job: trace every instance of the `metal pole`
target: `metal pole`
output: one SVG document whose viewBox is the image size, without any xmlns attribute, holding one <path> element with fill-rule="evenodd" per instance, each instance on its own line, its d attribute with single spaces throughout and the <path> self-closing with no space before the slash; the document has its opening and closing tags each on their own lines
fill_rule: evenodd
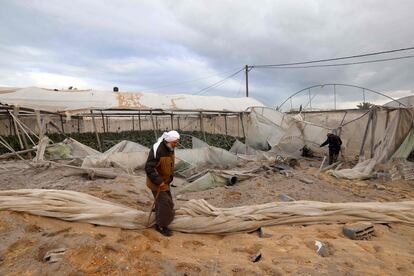
<svg viewBox="0 0 414 276">
<path fill-rule="evenodd" d="M 140 132 L 142 129 L 141 124 L 141 120 L 140 111 L 138 111 L 138 118 L 139 128 Z"/>
<path fill-rule="evenodd" d="M 14 128 L 13 125 L 13 120 L 10 114 L 8 112 L 9 122 L 9 135 L 11 136 L 13 133 Z"/>
<path fill-rule="evenodd" d="M 173 118 L 173 114 L 169 115 L 171 116 L 171 130 L 175 129 L 174 128 Z"/>
<path fill-rule="evenodd" d="M 43 137 L 43 130 L 42 125 L 40 112 L 39 110 L 35 110 L 36 119 L 38 128 L 39 128 L 39 139 L 42 139 Z"/>
<path fill-rule="evenodd" d="M 225 134 L 228 135 L 227 120 L 227 116 L 228 115 L 224 114 L 225 129 Z"/>
<path fill-rule="evenodd" d="M 106 131 L 105 124 L 105 120 L 104 115 L 101 109 L 100 114 L 101 112 L 102 125 L 104 134 Z"/>
<path fill-rule="evenodd" d="M 334 109 L 336 110 L 337 109 L 336 98 L 336 85 L 335 84 L 333 85 L 334 89 Z"/>
<path fill-rule="evenodd" d="M 246 90 L 246 97 L 249 97 L 249 89 L 248 80 L 248 76 L 249 66 L 247 65 L 245 65 L 245 74 Z"/>
<path fill-rule="evenodd" d="M 152 110 L 150 110 L 150 113 L 152 125 L 154 133 L 155 140 L 156 142 L 158 138 L 154 121 L 153 114 Z"/>
<path fill-rule="evenodd" d="M 203 134 L 204 141 L 206 142 L 206 136 L 203 123 L 203 116 L 202 112 L 199 113 L 200 117 L 200 128 Z"/>
<path fill-rule="evenodd" d="M 109 126 L 109 121 L 111 117 L 110 116 L 106 116 L 106 132 L 109 132 L 109 128 L 110 124 Z"/>
<path fill-rule="evenodd" d="M 65 134 L 64 125 L 63 121 L 63 117 L 64 116 L 60 115 L 60 119 L 61 123 L 62 133 Z"/>
<path fill-rule="evenodd" d="M 23 150 L 25 149 L 23 143 L 22 139 L 21 139 L 18 127 L 15 119 L 13 117 L 13 123 L 15 131 L 16 136 L 17 136 L 19 141 L 20 149 Z M 18 118 L 18 115 L 19 111 L 18 107 L 13 107 L 13 111 L 15 118 Z"/>
<path fill-rule="evenodd" d="M 102 153 L 102 146 L 99 136 L 97 129 L 94 115 L 92 110 L 89 112 L 91 113 L 92 121 L 94 129 L 95 135 L 96 133 L 96 137 L 98 144 L 99 149 Z"/>
<path fill-rule="evenodd" d="M 134 131 L 135 130 L 134 123 L 134 115 L 132 115 L 132 130 Z"/>
<path fill-rule="evenodd" d="M 373 158 L 374 154 L 375 137 L 375 133 L 377 120 L 377 116 L 376 109 L 373 109 L 372 112 L 373 112 L 371 126 L 371 136 L 370 153 L 370 157 Z"/>
<path fill-rule="evenodd" d="M 244 127 L 243 118 L 243 113 L 242 111 L 239 115 L 241 123 L 242 130 L 243 134 L 243 138 L 246 139 L 245 131 Z"/>
<path fill-rule="evenodd" d="M 309 105 L 310 109 L 312 109 L 311 98 L 311 92 L 309 87 L 308 91 L 309 99 Z"/>
<path fill-rule="evenodd" d="M 177 124 L 178 130 L 182 129 L 180 127 L 180 117 L 178 114 L 177 119 Z"/>
<path fill-rule="evenodd" d="M 363 152 L 364 148 L 364 147 L 368 132 L 372 119 L 373 114 L 372 109 L 369 114 L 367 123 L 366 127 L 362 141 L 359 154 L 359 157 L 360 159 L 362 155 L 363 157 L 364 150 Z"/>
</svg>

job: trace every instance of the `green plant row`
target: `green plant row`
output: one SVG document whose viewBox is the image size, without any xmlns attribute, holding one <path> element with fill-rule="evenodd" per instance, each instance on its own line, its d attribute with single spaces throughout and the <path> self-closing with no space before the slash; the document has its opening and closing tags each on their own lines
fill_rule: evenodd
<svg viewBox="0 0 414 276">
<path fill-rule="evenodd" d="M 127 140 L 139 143 L 150 148 L 156 142 L 154 131 L 122 131 L 124 132 L 110 133 L 98 133 L 103 147 L 104 152 L 116 144 L 123 140 Z M 50 133 L 46 135 L 55 143 L 63 141 L 66 138 L 70 137 L 92 148 L 99 150 L 98 144 L 95 133 L 72 133 L 68 134 Z M 235 141 L 236 137 L 226 135 L 205 133 L 206 141 L 209 145 L 229 150 Z M 196 137 L 204 141 L 204 136 L 202 132 L 198 131 L 186 132 L 180 132 L 181 138 L 179 148 L 192 148 L 192 136 Z M 6 136 L 5 139 L 16 151 L 20 150 L 19 141 L 17 136 Z M 0 154 L 8 153 L 10 151 L 2 146 L 0 146 Z M 244 142 L 244 138 L 238 137 L 236 138 Z M 31 137 L 35 142 L 38 140 L 34 137 Z M 157 135 L 161 135 L 160 131 Z"/>
</svg>

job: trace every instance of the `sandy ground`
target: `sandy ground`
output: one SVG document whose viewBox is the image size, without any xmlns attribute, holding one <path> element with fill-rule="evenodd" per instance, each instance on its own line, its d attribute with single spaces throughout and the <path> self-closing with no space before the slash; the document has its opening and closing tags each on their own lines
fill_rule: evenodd
<svg viewBox="0 0 414 276">
<path fill-rule="evenodd" d="M 375 224 L 375 237 L 366 241 L 355 241 L 342 236 L 342 225 L 278 226 L 264 228 L 272 237 L 260 238 L 256 232 L 221 236 L 211 235 L 174 233 L 173 237 L 165 238 L 152 229 L 141 231 L 125 230 L 80 223 L 68 222 L 16 212 L 2 211 L 0 215 L 0 275 L 287 275 L 410 275 L 414 269 L 414 227 L 396 224 L 384 225 Z M 365 181 L 343 181 L 324 174 L 315 177 L 318 162 L 306 161 L 289 177 L 265 169 L 255 177 L 231 187 L 221 187 L 205 191 L 185 194 L 175 203 L 179 206 L 185 199 L 204 198 L 210 203 L 219 207 L 229 207 L 278 201 L 280 194 L 285 194 L 297 200 L 302 199 L 330 202 L 369 201 L 393 201 L 414 200 L 414 184 L 406 181 L 387 182 L 375 180 Z M 143 177 L 120 177 L 114 180 L 102 179 L 89 180 L 83 176 L 73 174 L 60 168 L 41 168 L 34 170 L 20 161 L 0 162 L 0 190 L 25 188 L 66 189 L 84 192 L 107 200 L 147 211 L 153 200 L 142 187 Z M 44 260 L 44 255 L 52 249 L 64 248 L 64 254 L 54 264 Z M 315 240 L 324 241 L 328 246 L 330 255 L 324 258 L 316 254 Z M 250 258 L 259 252 L 263 255 L 258 262 L 252 262 Z"/>
</svg>

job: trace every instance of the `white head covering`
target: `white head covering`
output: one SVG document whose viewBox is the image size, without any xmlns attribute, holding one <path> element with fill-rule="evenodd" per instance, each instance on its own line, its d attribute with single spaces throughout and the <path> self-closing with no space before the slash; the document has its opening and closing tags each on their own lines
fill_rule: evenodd
<svg viewBox="0 0 414 276">
<path fill-rule="evenodd" d="M 156 153 L 159 146 L 163 140 L 170 142 L 176 141 L 180 139 L 180 136 L 178 132 L 174 130 L 172 130 L 168 132 L 164 132 L 161 137 L 159 137 L 157 141 L 153 146 L 154 158 L 156 158 Z"/>
</svg>

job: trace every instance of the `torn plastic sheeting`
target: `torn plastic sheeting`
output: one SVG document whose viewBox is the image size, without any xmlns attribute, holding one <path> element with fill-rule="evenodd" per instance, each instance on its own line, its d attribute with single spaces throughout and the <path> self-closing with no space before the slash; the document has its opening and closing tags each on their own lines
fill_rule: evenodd
<svg viewBox="0 0 414 276">
<path fill-rule="evenodd" d="M 377 162 L 373 159 L 368 159 L 355 165 L 354 168 L 350 169 L 334 170 L 329 170 L 326 172 L 329 176 L 330 175 L 334 176 L 338 178 L 342 178 L 354 180 L 363 180 L 368 179 L 371 177 L 373 169 Z"/>
<path fill-rule="evenodd" d="M 407 159 L 410 154 L 414 149 L 414 128 L 412 128 L 410 132 L 404 141 L 398 149 L 393 155 L 391 158 L 392 159 L 401 159 L 399 158 Z"/>
<path fill-rule="evenodd" d="M 233 185 L 236 183 L 230 183 L 231 179 L 235 182 L 234 176 L 237 180 L 236 181 L 242 181 L 255 176 L 252 174 L 253 170 L 246 171 L 226 170 L 208 170 L 194 176 L 198 178 L 190 183 L 182 187 L 178 192 L 179 193 L 194 192 L 206 190 L 211 189 L 216 187 L 220 187 L 228 185 Z M 187 180 L 191 181 L 191 178 Z"/>
<path fill-rule="evenodd" d="M 188 192 L 194 192 L 206 190 L 227 185 L 228 181 L 228 178 L 223 177 L 214 173 L 215 172 L 208 172 L 196 180 L 184 186 L 180 189 L 178 191 L 179 195 L 180 194 Z"/>
<path fill-rule="evenodd" d="M 257 166 L 257 167 L 247 170 L 214 170 L 212 169 L 203 171 L 192 175 L 188 177 L 187 176 L 187 181 L 192 182 L 200 178 L 206 174 L 210 172 L 216 175 L 221 176 L 224 178 L 229 179 L 233 177 L 237 177 L 240 180 L 245 180 L 255 176 L 254 172 L 255 173 L 262 170 L 261 166 Z"/>
<path fill-rule="evenodd" d="M 204 200 L 190 200 L 177 210 L 174 221 L 170 226 L 173 230 L 190 233 L 204 233 L 219 234 L 252 231 L 260 227 L 275 225 L 289 225 L 298 224 L 303 225 L 333 223 L 344 223 L 360 221 L 367 221 L 375 223 L 403 223 L 414 226 L 414 201 L 396 202 L 366 202 L 332 203 L 309 201 L 283 202 L 230 208 L 217 208 L 209 204 Z M 148 213 L 100 199 L 90 195 L 79 192 L 64 190 L 24 189 L 0 191 L 0 210 L 19 211 L 37 215 L 58 218 L 62 220 L 84 222 L 100 225 L 118 227 L 126 229 L 143 229 L 147 228 Z M 155 223 L 153 218 L 149 225 Z"/>
<path fill-rule="evenodd" d="M 175 152 L 177 158 L 186 162 L 190 164 L 194 167 L 214 167 L 233 168 L 238 164 L 238 160 L 237 156 L 223 149 L 210 146 L 208 148 L 190 149 L 177 149 Z"/>
<path fill-rule="evenodd" d="M 93 155 L 100 154 L 100 152 L 90 147 L 83 144 L 72 138 L 66 138 L 63 142 L 57 143 L 50 147 L 46 148 L 46 155 L 48 159 L 54 159 L 75 158 L 83 158 L 89 155 Z"/>
<path fill-rule="evenodd" d="M 237 154 L 249 155 L 253 155 L 257 154 L 258 150 L 256 150 L 249 146 L 236 139 L 236 140 L 229 151 L 232 153 Z"/>
<path fill-rule="evenodd" d="M 133 142 L 131 141 L 123 140 L 112 147 L 105 152 L 106 153 L 127 152 L 125 153 L 134 152 L 149 152 L 149 148 L 146 147 L 138 143 Z"/>
<path fill-rule="evenodd" d="M 372 158 L 359 163 L 353 169 L 345 169 L 334 171 L 329 171 L 329 174 L 339 178 L 354 179 L 366 179 L 370 177 L 375 166 L 376 165 L 388 161 L 395 152 L 396 152 L 411 133 L 414 115 L 414 109 L 398 109 L 392 111 L 390 117 L 392 118 L 389 123 L 383 135 L 377 144 Z M 370 110 L 376 114 L 378 108 Z"/>
<path fill-rule="evenodd" d="M 148 156 L 148 152 L 117 152 L 113 153 L 106 153 L 95 155 L 88 156 L 84 159 L 81 168 L 97 168 L 118 167 L 123 169 L 129 172 L 137 169 L 144 168 Z"/>
<path fill-rule="evenodd" d="M 200 148 L 207 148 L 210 146 L 207 143 L 193 136 L 192 139 L 192 147 L 193 149 Z"/>
<path fill-rule="evenodd" d="M 326 139 L 326 133 L 330 130 L 328 128 L 304 121 L 301 116 L 292 116 L 270 108 L 262 107 L 254 107 L 249 115 L 246 137 L 246 144 L 256 149 L 267 150 L 269 145 L 273 148 L 276 146 L 281 150 L 291 154 L 298 155 L 300 154 L 300 150 L 305 144 L 313 150 L 319 151 L 318 145 Z"/>
<path fill-rule="evenodd" d="M 129 172 L 137 169 L 144 168 L 148 155 L 149 149 L 142 145 L 131 141 L 123 140 L 109 149 L 104 153 L 102 153 L 86 156 L 82 164 L 82 168 L 97 168 L 118 167 L 123 169 Z"/>
</svg>

